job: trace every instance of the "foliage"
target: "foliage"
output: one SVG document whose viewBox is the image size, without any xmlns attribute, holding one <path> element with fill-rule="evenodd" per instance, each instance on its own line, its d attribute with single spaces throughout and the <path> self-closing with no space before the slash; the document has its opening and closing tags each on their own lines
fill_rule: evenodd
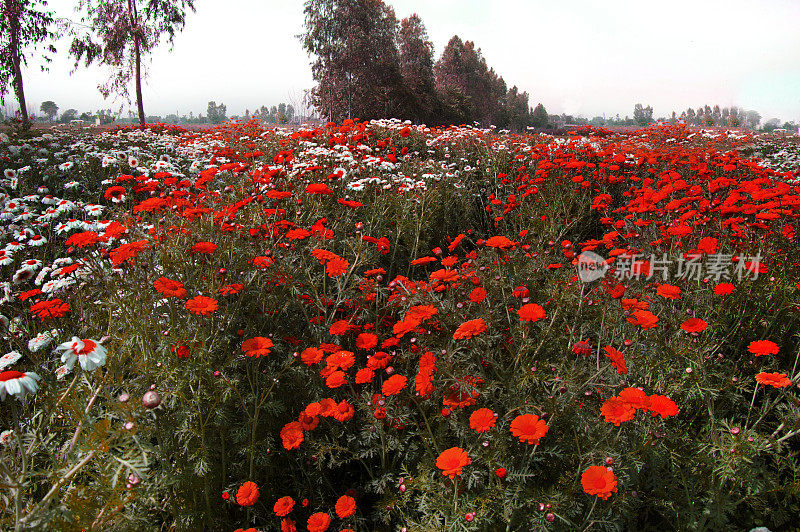
<svg viewBox="0 0 800 532">
<path fill-rule="evenodd" d="M 40 107 L 40 111 L 46 115 L 51 122 L 57 115 L 59 107 L 55 102 L 49 100 L 41 103 Z"/>
<path fill-rule="evenodd" d="M 82 20 L 91 31 L 75 34 L 69 53 L 75 60 L 76 69 L 83 60 L 85 67 L 96 61 L 111 68 L 112 73 L 108 80 L 98 87 L 105 98 L 115 93 L 129 101 L 129 85 L 132 79 L 136 85 L 136 99 L 141 124 L 145 122 L 141 91 L 141 80 L 142 76 L 141 55 L 151 52 L 164 37 L 171 46 L 175 35 L 184 28 L 187 9 L 194 11 L 194 0 L 79 0 L 78 8 L 83 11 Z"/>
<path fill-rule="evenodd" d="M 4 98 L 11 84 L 20 105 L 20 111 L 24 123 L 28 121 L 21 67 L 27 64 L 27 58 L 31 48 L 39 44 L 51 41 L 47 45 L 43 57 L 44 63 L 41 68 L 46 71 L 46 66 L 51 60 L 47 54 L 57 52 L 52 42 L 56 37 L 52 12 L 47 9 L 48 4 L 46 0 L 3 0 L 0 4 L 0 59 L 0 103 L 4 103 Z"/>
<path fill-rule="evenodd" d="M 2 342 L 4 370 L 39 373 L 39 390 L 22 402 L 7 396 L 0 411 L 2 528 L 75 529 L 284 529 L 330 518 L 336 530 L 471 530 L 788 528 L 799 511 L 797 454 L 800 335 L 797 228 L 800 172 L 771 169 L 740 153 L 755 141 L 747 135 L 660 125 L 624 135 L 590 127 L 571 137 L 500 134 L 470 127 L 434 129 L 391 121 L 349 122 L 288 132 L 232 123 L 201 133 L 161 125 L 120 129 L 98 135 L 60 133 L 1 144 L 10 161 L 2 201 Z M 98 368 L 66 367 L 67 352 L 99 354 L 108 351 Z M 582 281 L 588 251 L 602 255 L 605 277 Z M 681 276 L 661 259 L 700 264 L 699 274 Z M 768 373 L 785 374 L 790 386 L 764 384 Z"/>
<path fill-rule="evenodd" d="M 380 0 L 307 0 L 304 5 L 305 23 L 305 33 L 300 36 L 307 53 L 317 56 L 312 65 L 312 73 L 317 85 L 312 91 L 312 101 L 321 112 L 332 120 L 338 120 L 360 116 L 377 118 L 395 116 L 399 102 L 398 92 L 401 80 L 397 44 L 397 21 L 393 10 Z"/>
<path fill-rule="evenodd" d="M 226 106 L 222 103 L 218 105 L 213 101 L 209 101 L 207 109 L 207 114 L 209 122 L 213 124 L 220 124 L 227 119 L 226 114 Z"/>
</svg>

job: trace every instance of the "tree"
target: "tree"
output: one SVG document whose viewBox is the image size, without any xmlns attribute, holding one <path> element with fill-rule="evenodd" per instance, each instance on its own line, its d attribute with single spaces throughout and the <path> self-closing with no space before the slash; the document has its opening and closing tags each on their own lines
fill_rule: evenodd
<svg viewBox="0 0 800 532">
<path fill-rule="evenodd" d="M 644 126 L 653 122 L 653 110 L 651 106 L 643 107 L 642 104 L 636 103 L 634 111 L 634 115 L 633 117 L 636 124 L 640 126 Z"/>
<path fill-rule="evenodd" d="M 364 119 L 371 118 L 390 117 L 399 109 L 400 97 L 400 73 L 397 43 L 397 20 L 393 10 L 381 0 L 306 0 L 304 7 L 304 21 L 305 33 L 300 35 L 305 50 L 316 58 L 312 65 L 312 75 L 317 84 L 311 92 L 311 103 L 323 114 L 334 120 L 357 117 Z"/>
<path fill-rule="evenodd" d="M 64 123 L 68 123 L 72 120 L 76 119 L 78 116 L 78 111 L 74 109 L 68 109 L 61 114 L 60 122 Z"/>
<path fill-rule="evenodd" d="M 538 103 L 538 104 L 533 110 L 531 122 L 534 127 L 538 127 L 542 128 L 547 127 L 549 119 L 547 112 L 545 108 L 542 103 Z"/>
<path fill-rule="evenodd" d="M 433 45 L 428 36 L 424 25 L 418 14 L 414 14 L 401 21 L 398 36 L 398 43 L 401 73 L 404 92 L 406 99 L 402 114 L 416 122 L 426 122 L 432 120 L 436 102 L 436 92 L 434 70 Z"/>
<path fill-rule="evenodd" d="M 55 102 L 51 101 L 44 101 L 40 106 L 40 111 L 46 115 L 50 121 L 53 121 L 56 116 L 57 116 L 59 107 Z"/>
<path fill-rule="evenodd" d="M 79 0 L 78 8 L 84 11 L 83 22 L 88 22 L 91 32 L 75 36 L 69 54 L 75 58 L 75 68 L 83 59 L 85 67 L 96 61 L 112 68 L 113 73 L 107 81 L 99 86 L 100 91 L 106 99 L 110 94 L 115 93 L 129 100 L 129 82 L 134 79 L 139 123 L 144 124 L 146 119 L 142 99 L 142 70 L 141 57 L 155 48 L 164 36 L 172 47 L 175 34 L 184 28 L 187 9 L 194 11 L 194 0 Z"/>
<path fill-rule="evenodd" d="M 218 105 L 213 101 L 209 101 L 207 109 L 208 121 L 213 124 L 220 124 L 226 120 L 226 106 L 222 103 Z"/>
<path fill-rule="evenodd" d="M 770 132 L 780 127 L 780 122 L 778 118 L 772 118 L 767 120 L 762 127 L 762 130 L 766 132 Z"/>
<path fill-rule="evenodd" d="M 502 78 L 489 68 L 479 49 L 470 41 L 463 42 L 457 35 L 451 38 L 434 68 L 438 92 L 448 91 L 460 93 L 467 100 L 469 107 L 469 121 L 477 121 L 487 125 L 494 123 L 502 126 L 506 120 L 505 104 L 507 96 L 506 84 Z"/>
<path fill-rule="evenodd" d="M 275 115 L 275 122 L 282 124 L 286 124 L 290 122 L 294 116 L 295 112 L 294 107 L 290 104 L 280 103 L 277 108 Z"/>
<path fill-rule="evenodd" d="M 517 86 L 513 86 L 507 93 L 505 105 L 506 118 L 507 126 L 514 131 L 523 131 L 531 124 L 532 120 L 531 112 L 529 106 L 529 97 L 526 91 L 519 94 Z"/>
<path fill-rule="evenodd" d="M 25 98 L 22 71 L 22 65 L 27 65 L 26 52 L 32 47 L 46 41 L 52 41 L 57 37 L 52 29 L 54 20 L 52 12 L 47 11 L 47 0 L 0 0 L 0 27 L 3 31 L 0 35 L 0 103 L 4 103 L 4 98 L 9 86 L 12 85 L 20 107 L 20 113 L 24 128 L 30 125 Z M 50 43 L 45 50 L 44 60 L 47 64 L 50 60 L 46 53 L 55 53 L 55 47 Z M 42 70 L 46 70 L 46 66 L 42 65 Z"/>
<path fill-rule="evenodd" d="M 744 118 L 743 120 L 747 128 L 756 130 L 761 120 L 761 115 L 756 111 L 746 111 L 744 114 Z"/>
</svg>

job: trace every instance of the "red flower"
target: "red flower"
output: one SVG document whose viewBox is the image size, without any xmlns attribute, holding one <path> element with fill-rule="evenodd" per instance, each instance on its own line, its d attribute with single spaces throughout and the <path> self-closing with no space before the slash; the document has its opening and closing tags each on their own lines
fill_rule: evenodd
<svg viewBox="0 0 800 532">
<path fill-rule="evenodd" d="M 346 334 L 352 327 L 349 321 L 345 320 L 337 320 L 331 324 L 329 331 L 330 334 L 336 336 Z"/>
<path fill-rule="evenodd" d="M 650 407 L 651 400 L 644 391 L 638 388 L 628 387 L 621 391 L 618 395 L 619 398 L 624 401 L 636 410 L 648 410 Z"/>
<path fill-rule="evenodd" d="M 306 192 L 310 194 L 321 194 L 330 195 L 334 192 L 329 188 L 327 184 L 323 183 L 313 183 L 306 186 Z"/>
<path fill-rule="evenodd" d="M 470 415 L 469 422 L 472 429 L 479 433 L 487 432 L 496 425 L 496 415 L 492 410 L 485 408 L 481 408 L 476 410 Z"/>
<path fill-rule="evenodd" d="M 519 243 L 510 240 L 504 236 L 493 236 L 486 240 L 485 245 L 489 247 L 506 250 L 514 246 Z"/>
<path fill-rule="evenodd" d="M 605 421 L 618 426 L 623 422 L 633 419 L 636 411 L 632 405 L 623 399 L 616 397 L 611 397 L 605 401 L 601 408 L 601 414 L 605 417 Z"/>
<path fill-rule="evenodd" d="M 530 303 L 532 304 L 525 304 L 517 311 L 520 321 L 535 322 L 546 317 L 546 311 L 538 304 Z"/>
<path fill-rule="evenodd" d="M 176 297 L 181 298 L 185 297 L 187 293 L 184 286 L 181 282 L 169 279 L 165 277 L 161 277 L 154 282 L 154 289 L 165 297 Z"/>
<path fill-rule="evenodd" d="M 659 320 L 657 316 L 646 310 L 634 310 L 631 316 L 627 318 L 627 321 L 632 324 L 641 326 L 645 331 L 656 327 Z"/>
<path fill-rule="evenodd" d="M 772 354 L 776 354 L 779 352 L 779 348 L 777 344 L 771 341 L 767 340 L 751 341 L 748 347 L 749 351 L 756 356 L 762 356 Z"/>
<path fill-rule="evenodd" d="M 698 249 L 705 254 L 709 255 L 713 254 L 717 251 L 718 247 L 718 240 L 713 237 L 703 237 L 700 241 L 698 245 Z"/>
<path fill-rule="evenodd" d="M 375 347 L 378 343 L 378 338 L 376 334 L 370 333 L 362 333 L 357 336 L 356 341 L 356 347 L 365 350 L 369 350 Z"/>
<path fill-rule="evenodd" d="M 470 292 L 469 296 L 469 300 L 475 303 L 479 303 L 484 301 L 487 295 L 487 293 L 485 289 L 481 287 L 477 287 Z"/>
<path fill-rule="evenodd" d="M 701 319 L 694 317 L 687 319 L 681 326 L 681 329 L 689 333 L 694 332 L 700 332 L 704 330 L 708 327 L 708 323 Z"/>
<path fill-rule="evenodd" d="M 425 320 L 430 318 L 438 313 L 438 309 L 432 305 L 419 305 L 410 307 L 406 313 L 405 319 L 412 319 L 421 322 Z"/>
<path fill-rule="evenodd" d="M 208 316 L 213 312 L 218 311 L 218 305 L 215 299 L 204 296 L 197 296 L 185 302 L 185 309 L 194 314 Z"/>
<path fill-rule="evenodd" d="M 354 407 L 345 400 L 342 400 L 340 403 L 336 404 L 333 412 L 333 416 L 337 421 L 344 422 L 349 420 L 353 418 L 355 411 Z"/>
<path fill-rule="evenodd" d="M 727 282 L 723 282 L 718 284 L 714 288 L 714 293 L 717 295 L 728 295 L 734 291 L 735 287 L 732 283 Z"/>
<path fill-rule="evenodd" d="M 347 383 L 346 374 L 342 371 L 337 370 L 331 373 L 326 379 L 326 386 L 332 389 L 338 388 Z"/>
<path fill-rule="evenodd" d="M 284 496 L 277 500 L 273 508 L 274 513 L 279 517 L 284 517 L 290 513 L 293 509 L 295 503 L 291 496 Z"/>
<path fill-rule="evenodd" d="M 149 244 L 146 240 L 142 240 L 124 244 L 115 249 L 112 250 L 108 253 L 112 260 L 112 264 L 115 266 L 119 266 L 124 261 L 135 258 L 142 250 L 150 248 Z"/>
<path fill-rule="evenodd" d="M 335 505 L 335 509 L 336 513 L 339 518 L 344 519 L 354 514 L 356 509 L 356 503 L 354 498 L 347 495 L 344 495 L 338 499 Z"/>
<path fill-rule="evenodd" d="M 681 294 L 681 290 L 679 287 L 667 284 L 660 284 L 657 289 L 657 295 L 658 295 L 667 299 L 671 299 L 673 300 L 680 299 Z"/>
<path fill-rule="evenodd" d="M 169 350 L 178 358 L 188 358 L 191 352 L 190 346 L 184 344 L 182 345 L 172 345 Z"/>
<path fill-rule="evenodd" d="M 62 317 L 72 309 L 69 304 L 65 303 L 60 299 L 54 299 L 38 302 L 31 306 L 30 311 L 39 316 L 41 321 L 49 317 Z"/>
<path fill-rule="evenodd" d="M 355 384 L 362 384 L 371 382 L 374 378 L 375 374 L 374 370 L 367 368 L 361 368 L 356 372 L 355 379 Z"/>
<path fill-rule="evenodd" d="M 349 267 L 350 263 L 346 260 L 339 257 L 336 257 L 326 262 L 326 273 L 330 278 L 337 277 L 341 275 L 346 273 Z"/>
<path fill-rule="evenodd" d="M 298 448 L 304 439 L 303 431 L 299 422 L 295 421 L 287 424 L 281 429 L 280 434 L 284 448 L 290 450 Z"/>
<path fill-rule="evenodd" d="M 485 322 L 481 317 L 477 319 L 468 321 L 460 325 L 453 335 L 453 339 L 469 339 L 486 330 L 487 326 Z"/>
<path fill-rule="evenodd" d="M 243 342 L 241 348 L 245 353 L 246 356 L 255 357 L 265 356 L 270 354 L 270 348 L 274 345 L 271 339 L 263 337 L 254 337 Z"/>
<path fill-rule="evenodd" d="M 578 341 L 572 348 L 572 352 L 577 355 L 582 355 L 586 357 L 590 356 L 592 351 L 591 345 L 586 341 Z"/>
<path fill-rule="evenodd" d="M 162 198 L 154 197 L 153 198 L 149 198 L 134 206 L 133 211 L 134 213 L 143 212 L 149 212 L 163 208 L 166 204 L 166 200 Z"/>
<path fill-rule="evenodd" d="M 425 256 L 427 257 L 423 257 L 412 260 L 410 264 L 413 265 L 417 265 L 426 264 L 431 262 L 435 262 L 437 260 L 435 257 Z"/>
<path fill-rule="evenodd" d="M 206 254 L 210 254 L 214 252 L 217 248 L 216 244 L 209 242 L 198 242 L 191 247 L 192 251 L 196 253 Z"/>
<path fill-rule="evenodd" d="M 618 372 L 620 374 L 627 374 L 628 370 L 623 355 L 620 351 L 615 348 L 611 346 L 606 346 L 604 349 L 606 357 L 610 358 L 613 366 Z"/>
<path fill-rule="evenodd" d="M 541 420 L 538 415 L 524 414 L 516 417 L 511 423 L 510 428 L 512 435 L 519 438 L 521 442 L 527 442 L 528 444 L 539 445 L 539 439 L 543 437 L 547 434 L 549 427 L 544 420 Z"/>
<path fill-rule="evenodd" d="M 68 246 L 74 246 L 80 248 L 91 246 L 100 240 L 98 233 L 91 231 L 82 232 L 74 234 L 67 239 L 65 243 Z"/>
<path fill-rule="evenodd" d="M 461 475 L 463 472 L 463 467 L 470 464 L 471 460 L 466 451 L 458 447 L 453 447 L 441 452 L 436 461 L 436 466 L 442 470 L 443 475 L 448 476 L 451 480 L 457 475 Z"/>
<path fill-rule="evenodd" d="M 617 479 L 613 472 L 602 466 L 591 466 L 582 474 L 581 481 L 582 486 L 585 492 L 590 495 L 596 495 L 606 501 L 612 493 L 617 492 Z"/>
<path fill-rule="evenodd" d="M 309 532 L 325 532 L 331 524 L 331 518 L 326 513 L 318 512 L 310 516 L 307 522 L 307 527 Z"/>
<path fill-rule="evenodd" d="M 788 378 L 786 374 L 772 373 L 768 373 L 762 372 L 755 376 L 757 382 L 763 385 L 769 385 L 778 388 L 785 387 L 791 385 L 792 381 Z"/>
<path fill-rule="evenodd" d="M 274 260 L 268 256 L 256 256 L 252 261 L 253 266 L 258 269 L 266 269 L 270 267 L 274 264 Z"/>
<path fill-rule="evenodd" d="M 650 401 L 649 408 L 651 410 L 653 418 L 658 415 L 665 419 L 670 416 L 678 415 L 679 410 L 675 402 L 665 396 L 659 395 L 652 395 L 649 397 Z"/>
<path fill-rule="evenodd" d="M 256 503 L 259 497 L 259 491 L 257 485 L 251 481 L 247 481 L 237 490 L 236 499 L 237 503 L 242 506 L 251 506 Z"/>
<path fill-rule="evenodd" d="M 407 126 L 403 127 L 400 131 L 400 137 L 401 137 L 405 138 L 410 136 L 411 134 L 411 128 Z"/>
<path fill-rule="evenodd" d="M 406 387 L 407 383 L 407 378 L 401 375 L 397 375 L 395 374 L 390 377 L 383 383 L 382 388 L 382 393 L 387 396 L 395 395 L 401 391 Z"/>
<path fill-rule="evenodd" d="M 227 284 L 222 286 L 218 291 L 219 294 L 224 295 L 233 295 L 239 292 L 243 289 L 243 285 L 239 283 L 234 283 L 232 284 Z"/>
<path fill-rule="evenodd" d="M 323 352 L 319 349 L 314 347 L 310 347 L 303 350 L 300 356 L 303 363 L 307 365 L 311 365 L 319 363 L 323 357 Z"/>
</svg>

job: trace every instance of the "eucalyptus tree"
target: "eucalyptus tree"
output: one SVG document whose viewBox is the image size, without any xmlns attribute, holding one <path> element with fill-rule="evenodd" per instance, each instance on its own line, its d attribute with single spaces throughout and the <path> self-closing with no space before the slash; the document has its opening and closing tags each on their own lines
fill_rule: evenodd
<svg viewBox="0 0 800 532">
<path fill-rule="evenodd" d="M 56 37 L 54 16 L 48 9 L 47 0 L 0 0 L 0 102 L 4 104 L 4 99 L 10 85 L 19 103 L 21 120 L 26 128 L 30 123 L 25 99 L 22 66 L 27 64 L 28 54 L 36 45 L 47 42 L 43 56 L 44 63 L 41 68 L 45 71 L 50 59 L 47 55 L 56 51 L 52 43 Z"/>
<path fill-rule="evenodd" d="M 145 116 L 142 98 L 143 57 L 157 47 L 164 38 L 172 47 L 175 35 L 185 27 L 187 10 L 194 12 L 194 0 L 79 0 L 78 9 L 82 14 L 81 25 L 75 25 L 76 30 L 69 54 L 75 58 L 75 68 L 83 61 L 86 67 L 96 61 L 111 68 L 112 72 L 108 80 L 98 87 L 105 98 L 112 94 L 117 94 L 129 100 L 129 87 L 132 80 L 135 84 L 136 99 L 139 122 L 145 124 Z"/>
</svg>

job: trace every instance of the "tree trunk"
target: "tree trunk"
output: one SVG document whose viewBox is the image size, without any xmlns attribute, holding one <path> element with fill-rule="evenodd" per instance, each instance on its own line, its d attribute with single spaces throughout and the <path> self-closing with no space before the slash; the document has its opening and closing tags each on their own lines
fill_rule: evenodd
<svg viewBox="0 0 800 532">
<path fill-rule="evenodd" d="M 7 16 L 8 25 L 10 34 L 13 75 L 13 85 L 20 107 L 20 111 L 23 127 L 27 129 L 30 125 L 25 98 L 23 81 L 21 69 L 21 59 L 19 54 L 20 46 L 19 37 L 21 12 L 17 12 L 15 18 L 10 12 Z"/>
<path fill-rule="evenodd" d="M 139 121 L 140 125 L 144 125 L 146 121 L 143 105 L 141 79 L 141 62 L 140 39 L 140 31 L 138 23 L 138 16 L 135 4 L 135 0 L 129 0 L 129 14 L 134 31 L 133 31 L 135 62 L 135 79 L 137 106 Z"/>
<path fill-rule="evenodd" d="M 145 116 L 143 107 L 141 77 L 141 69 L 140 64 L 141 60 L 140 55 L 139 39 L 138 35 L 134 35 L 135 61 L 135 75 L 137 106 L 140 125 L 145 125 Z"/>
</svg>

